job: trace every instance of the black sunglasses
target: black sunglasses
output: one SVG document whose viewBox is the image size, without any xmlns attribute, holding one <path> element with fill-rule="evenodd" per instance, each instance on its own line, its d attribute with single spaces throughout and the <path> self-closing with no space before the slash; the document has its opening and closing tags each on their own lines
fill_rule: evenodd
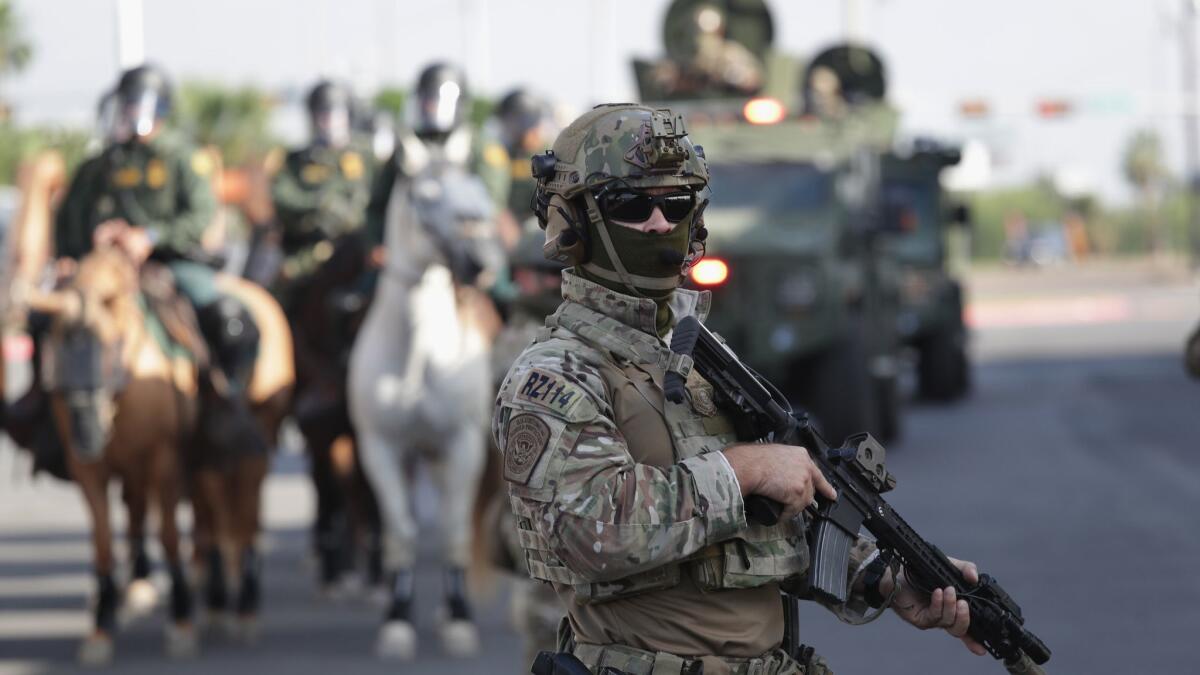
<svg viewBox="0 0 1200 675">
<path fill-rule="evenodd" d="M 625 222 L 638 223 L 649 220 L 656 205 L 660 207 L 666 220 L 673 223 L 680 223 L 692 211 L 696 201 L 695 193 L 688 191 L 681 191 L 658 195 L 652 195 L 641 191 L 624 189 L 606 192 L 601 195 L 600 204 L 607 216 L 611 219 Z"/>
</svg>

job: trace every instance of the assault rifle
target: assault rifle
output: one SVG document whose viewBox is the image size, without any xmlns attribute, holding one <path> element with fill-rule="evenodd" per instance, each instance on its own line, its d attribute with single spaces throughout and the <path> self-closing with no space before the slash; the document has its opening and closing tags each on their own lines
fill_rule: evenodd
<svg viewBox="0 0 1200 675">
<path fill-rule="evenodd" d="M 834 502 L 819 496 L 812 527 L 810 581 L 812 592 L 820 599 L 835 603 L 845 602 L 848 590 L 848 554 L 862 526 L 876 537 L 881 555 L 902 563 L 907 583 L 924 592 L 952 586 L 968 603 L 970 612 L 969 634 L 1014 673 L 1043 674 L 1040 665 L 1048 661 L 1051 650 L 1025 627 L 1021 609 L 990 575 L 980 573 L 979 584 L 969 584 L 949 559 L 908 525 L 880 495 L 895 486 L 895 479 L 885 468 L 885 449 L 867 433 L 852 434 L 840 448 L 830 448 L 806 416 L 793 414 L 783 396 L 765 380 L 744 365 L 731 350 L 693 317 L 684 317 L 675 328 L 671 343 L 673 353 L 691 358 L 695 368 L 714 388 L 716 403 L 733 418 L 741 440 L 763 440 L 806 448 L 817 466 L 839 494 Z M 770 526 L 779 521 L 782 505 L 760 496 L 746 498 L 746 516 L 757 522 Z M 672 369 L 663 384 L 667 399 L 676 402 L 684 401 L 685 377 Z"/>
</svg>

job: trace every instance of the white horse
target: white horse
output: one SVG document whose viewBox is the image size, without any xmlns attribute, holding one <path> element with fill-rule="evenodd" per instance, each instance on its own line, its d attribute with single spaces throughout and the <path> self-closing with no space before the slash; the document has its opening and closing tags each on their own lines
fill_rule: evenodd
<svg viewBox="0 0 1200 675">
<path fill-rule="evenodd" d="M 409 470 L 417 456 L 426 461 L 440 494 L 438 510 L 445 568 L 445 602 L 440 629 L 444 649 L 453 655 L 468 656 L 478 651 L 479 640 L 465 595 L 464 576 L 471 550 L 471 509 L 486 458 L 486 436 L 492 396 L 488 351 L 498 323 L 486 297 L 476 288 L 493 276 L 503 259 L 491 217 L 490 201 L 479 179 L 454 166 L 434 164 L 413 177 L 400 177 L 394 186 L 386 220 L 386 262 L 371 308 L 351 353 L 348 388 L 350 414 L 361 445 L 361 460 L 379 502 L 385 530 L 385 565 L 393 577 L 391 602 L 376 648 L 382 657 L 409 659 L 415 654 L 416 636 L 412 623 L 413 569 L 416 561 L 418 528 L 411 509 Z"/>
</svg>

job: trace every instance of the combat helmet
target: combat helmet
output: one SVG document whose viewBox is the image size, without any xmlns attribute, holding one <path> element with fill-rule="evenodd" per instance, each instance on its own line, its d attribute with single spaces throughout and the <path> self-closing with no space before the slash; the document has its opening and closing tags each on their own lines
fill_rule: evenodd
<svg viewBox="0 0 1200 675">
<path fill-rule="evenodd" d="M 532 159 L 532 172 L 538 183 L 532 206 L 542 228 L 546 230 L 545 257 L 576 266 L 588 276 L 621 285 L 632 294 L 643 297 L 661 298 L 679 286 L 688 268 L 703 256 L 703 243 L 707 235 L 701 218 L 708 199 L 709 175 L 702 148 L 689 140 L 682 116 L 667 109 L 657 109 L 630 103 L 600 105 L 581 116 L 560 133 L 551 150 Z M 678 249 L 663 235 L 650 235 L 622 227 L 609 227 L 606 207 L 610 197 L 622 191 L 667 187 L 691 194 L 691 209 L 677 223 L 670 237 L 686 237 Z M 660 247 L 659 241 L 672 247 L 632 254 L 630 248 Z"/>
<path fill-rule="evenodd" d="M 122 124 L 127 126 L 129 135 L 146 136 L 151 132 L 156 121 L 165 117 L 169 114 L 172 102 L 172 88 L 169 80 L 164 71 L 155 66 L 147 64 L 126 70 L 120 78 L 116 90 L 119 118 Z"/>
</svg>

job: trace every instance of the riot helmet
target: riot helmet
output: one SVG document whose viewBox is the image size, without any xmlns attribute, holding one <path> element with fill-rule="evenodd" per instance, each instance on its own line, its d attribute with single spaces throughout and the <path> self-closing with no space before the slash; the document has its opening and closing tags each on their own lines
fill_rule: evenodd
<svg viewBox="0 0 1200 675">
<path fill-rule="evenodd" d="M 558 136 L 551 151 L 533 157 L 532 172 L 538 183 L 532 207 L 546 233 L 545 256 L 575 266 L 581 275 L 615 290 L 660 301 L 668 298 L 682 282 L 689 267 L 702 257 L 704 240 L 703 211 L 708 201 L 708 171 L 702 149 L 689 140 L 682 117 L 667 109 L 655 109 L 635 104 L 602 104 L 577 119 Z M 655 234 L 617 225 L 613 221 L 635 222 L 648 220 L 657 208 L 674 227 L 667 234 Z"/>
<path fill-rule="evenodd" d="M 548 115 L 547 107 L 544 101 L 524 88 L 517 88 L 505 95 L 497 105 L 495 115 L 499 122 L 499 136 L 510 156 L 515 157 L 528 154 L 538 148 L 531 148 L 527 140 L 530 134 L 538 130 Z"/>
<path fill-rule="evenodd" d="M 154 130 L 158 122 L 169 114 L 172 101 L 172 88 L 169 80 L 162 70 L 152 65 L 143 65 L 125 71 L 119 80 L 116 91 L 118 133 L 126 138 L 141 138 L 150 135 Z"/>
<path fill-rule="evenodd" d="M 119 109 L 116 92 L 112 90 L 107 90 L 101 96 L 97 104 L 94 137 L 94 141 L 107 145 L 107 144 L 127 140 L 122 134 L 122 127 L 119 123 Z"/>
<path fill-rule="evenodd" d="M 414 133 L 419 137 L 428 138 L 446 135 L 455 130 L 465 119 L 469 103 L 465 77 L 459 69 L 447 63 L 435 63 L 425 68 L 419 76 L 415 93 L 415 104 L 412 110 L 410 122 Z"/>
<path fill-rule="evenodd" d="M 306 106 L 309 117 L 311 135 L 315 144 L 338 149 L 342 148 L 349 144 L 351 135 L 352 96 L 348 88 L 339 83 L 329 80 L 321 80 L 310 91 L 306 100 Z"/>
</svg>

